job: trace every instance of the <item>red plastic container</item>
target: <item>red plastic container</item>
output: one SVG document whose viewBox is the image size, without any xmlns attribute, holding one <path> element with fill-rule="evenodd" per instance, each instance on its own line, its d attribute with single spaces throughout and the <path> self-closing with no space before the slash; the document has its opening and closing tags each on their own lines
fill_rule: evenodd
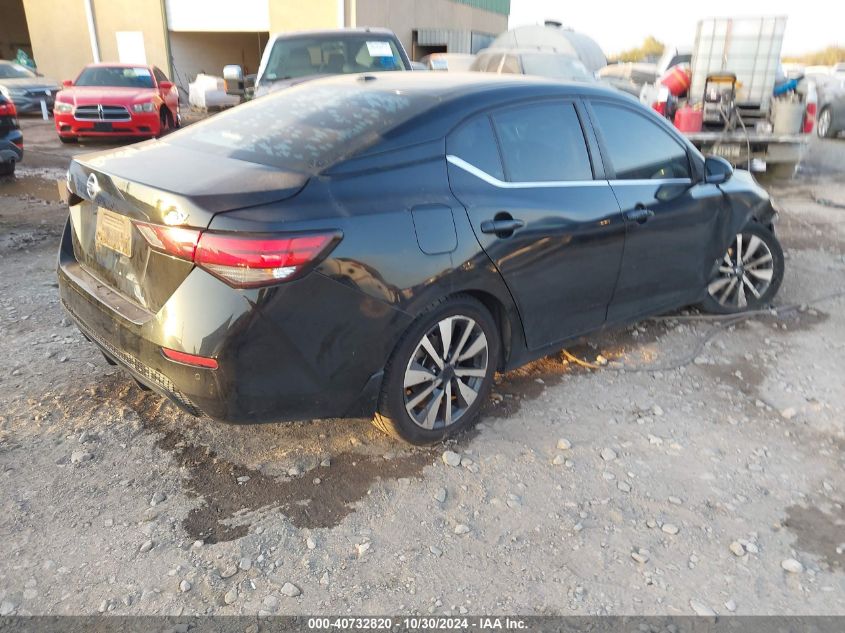
<svg viewBox="0 0 845 633">
<path fill-rule="evenodd" d="M 703 110 L 686 105 L 680 108 L 675 112 L 674 125 L 682 132 L 697 132 L 701 131 L 703 123 Z"/>
<path fill-rule="evenodd" d="M 681 96 L 687 92 L 691 84 L 691 75 L 689 70 L 686 66 L 678 65 L 668 70 L 660 79 L 661 84 L 667 87 L 672 95 L 677 97 Z"/>
</svg>

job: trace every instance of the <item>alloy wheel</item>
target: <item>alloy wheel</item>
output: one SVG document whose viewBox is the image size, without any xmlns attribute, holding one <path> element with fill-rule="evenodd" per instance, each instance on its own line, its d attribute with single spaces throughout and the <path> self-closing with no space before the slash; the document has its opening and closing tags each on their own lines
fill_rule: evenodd
<svg viewBox="0 0 845 633">
<path fill-rule="evenodd" d="M 476 321 L 466 316 L 456 315 L 442 319 L 425 333 L 412 354 L 404 374 L 404 402 L 407 413 L 415 424 L 425 429 L 444 428 L 456 423 L 475 402 L 488 371 L 489 347 L 485 333 Z"/>
<path fill-rule="evenodd" d="M 767 291 L 772 281 L 774 273 L 774 263 L 771 250 L 763 239 L 751 233 L 739 233 L 727 251 L 718 269 L 718 276 L 708 284 L 708 293 L 721 305 L 727 307 L 745 308 L 748 304 L 749 295 L 759 300 Z"/>
<path fill-rule="evenodd" d="M 822 137 L 827 137 L 829 130 L 831 122 L 831 115 L 830 110 L 826 108 L 821 113 L 818 121 L 817 126 L 818 135 Z"/>
</svg>

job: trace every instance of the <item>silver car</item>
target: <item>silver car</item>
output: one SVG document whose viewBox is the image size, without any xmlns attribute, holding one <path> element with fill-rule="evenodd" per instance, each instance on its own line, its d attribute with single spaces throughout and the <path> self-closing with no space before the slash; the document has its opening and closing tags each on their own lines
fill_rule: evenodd
<svg viewBox="0 0 845 633">
<path fill-rule="evenodd" d="M 510 74 L 520 74 L 541 76 L 550 79 L 573 82 L 596 83 L 595 77 L 578 58 L 566 53 L 556 51 L 527 48 L 529 49 L 485 49 L 479 52 L 470 69 L 474 71 Z"/>
<path fill-rule="evenodd" d="M 835 138 L 840 132 L 845 131 L 845 78 L 834 75 L 830 75 L 823 78 L 815 77 L 818 99 L 818 109 L 816 130 L 819 137 L 828 138 Z"/>
<path fill-rule="evenodd" d="M 18 113 L 41 112 L 41 102 L 43 101 L 48 112 L 52 112 L 55 95 L 60 89 L 58 82 L 44 77 L 26 67 L 16 63 L 0 59 L 0 93 L 15 104 Z"/>
</svg>

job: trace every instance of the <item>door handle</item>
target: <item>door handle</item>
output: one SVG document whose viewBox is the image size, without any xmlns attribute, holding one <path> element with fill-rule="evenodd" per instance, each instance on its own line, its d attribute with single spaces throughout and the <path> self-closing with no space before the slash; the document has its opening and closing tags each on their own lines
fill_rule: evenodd
<svg viewBox="0 0 845 633">
<path fill-rule="evenodd" d="M 644 224 L 650 218 L 655 215 L 653 211 L 640 204 L 633 210 L 629 211 L 624 214 L 626 219 L 630 221 L 634 221 L 640 224 Z"/>
<path fill-rule="evenodd" d="M 481 232 L 488 234 L 495 234 L 499 237 L 509 237 L 515 231 L 523 227 L 526 223 L 522 220 L 509 217 L 491 220 L 486 220 L 481 223 Z"/>
</svg>

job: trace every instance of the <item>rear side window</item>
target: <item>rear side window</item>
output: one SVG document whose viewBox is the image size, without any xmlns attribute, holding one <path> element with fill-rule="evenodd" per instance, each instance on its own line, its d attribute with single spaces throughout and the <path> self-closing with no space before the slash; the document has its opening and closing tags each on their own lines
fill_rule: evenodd
<svg viewBox="0 0 845 633">
<path fill-rule="evenodd" d="M 617 179 L 627 180 L 638 179 L 690 178 L 690 169 L 686 149 L 667 132 L 645 117 L 627 108 L 595 102 L 592 106 L 598 120 L 604 142 Z"/>
<path fill-rule="evenodd" d="M 504 63 L 502 64 L 501 73 L 510 74 L 522 74 L 521 66 L 518 57 L 514 55 L 506 55 L 504 59 Z"/>
<path fill-rule="evenodd" d="M 458 157 L 499 180 L 505 180 L 497 146 L 489 119 L 485 114 L 466 123 L 451 134 L 447 141 L 447 153 Z"/>
<path fill-rule="evenodd" d="M 502 62 L 503 56 L 502 54 L 492 54 L 488 59 L 486 67 L 484 70 L 487 72 L 498 72 L 499 66 Z"/>
<path fill-rule="evenodd" d="M 515 182 L 537 182 L 591 180 L 593 176 L 588 152 L 579 119 L 572 103 L 544 103 L 510 109 L 493 114 L 493 119 L 501 147 L 506 174 L 509 180 Z"/>
</svg>

